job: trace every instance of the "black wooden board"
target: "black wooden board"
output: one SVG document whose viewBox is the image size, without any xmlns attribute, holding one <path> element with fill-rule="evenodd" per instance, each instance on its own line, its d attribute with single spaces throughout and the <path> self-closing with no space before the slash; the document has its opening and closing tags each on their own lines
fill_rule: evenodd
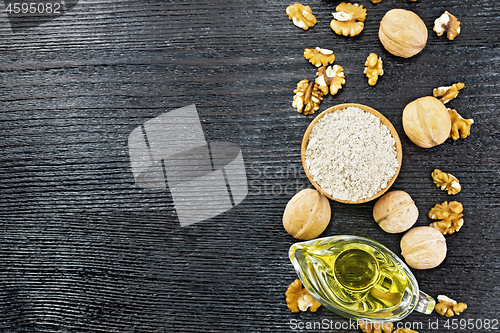
<svg viewBox="0 0 500 333">
<path fill-rule="evenodd" d="M 345 69 L 346 83 L 337 95 L 325 97 L 320 111 L 338 103 L 361 103 L 377 109 L 395 125 L 403 144 L 403 166 L 393 189 L 408 191 L 421 211 L 417 225 L 428 225 L 427 211 L 445 199 L 463 202 L 465 226 L 457 233 L 447 237 L 448 256 L 438 268 L 414 272 L 422 289 L 434 297 L 442 293 L 468 304 L 468 309 L 461 315 L 456 328 L 442 316 L 411 313 L 403 322 L 418 325 L 417 331 L 484 332 L 487 321 L 492 329 L 500 329 L 499 238 L 500 203 L 499 196 L 499 138 L 500 8 L 496 0 L 384 0 L 379 4 L 361 0 L 368 13 L 363 33 L 353 38 L 338 36 L 328 26 L 338 1 L 312 0 L 308 2 L 319 23 L 307 31 L 295 27 L 284 12 L 290 1 L 235 0 L 229 1 L 81 1 L 63 15 L 32 28 L 13 32 L 3 5 L 0 22 L 0 332 L 221 332 L 360 331 L 336 326 L 348 321 L 322 307 L 315 313 L 292 314 L 286 306 L 284 292 L 297 276 L 288 258 L 288 248 L 296 241 L 284 231 L 281 220 L 284 206 L 298 190 L 311 186 L 301 167 L 300 146 L 303 133 L 314 116 L 302 116 L 290 106 L 297 81 L 315 78 L 315 69 L 302 55 L 304 48 L 318 46 L 334 50 L 336 62 Z M 140 189 L 134 182 L 127 145 L 128 135 L 141 124 L 166 112 L 195 103 L 207 141 L 228 141 L 240 146 L 246 169 L 248 195 L 238 206 L 217 217 L 180 228 L 170 191 Z M 401 117 L 403 107 L 414 99 L 431 94 L 433 88 L 464 81 L 465 87 L 449 105 L 475 121 L 470 137 L 427 149 L 416 147 L 404 134 Z M 392 8 L 410 9 L 421 16 L 430 31 L 427 46 L 420 54 L 408 59 L 397 58 L 385 51 L 378 39 L 379 20 Z M 332 221 L 322 236 L 342 234 L 368 235 L 398 253 L 401 235 L 385 234 L 371 218 L 374 202 L 351 206 L 331 201 Z M 461 21 L 462 33 L 453 42 L 432 32 L 433 21 L 447 9 Z M 433 184 L 429 174 L 437 167 L 455 175 L 462 183 L 462 192 L 452 198 Z M 368 85 L 363 72 L 365 59 L 372 51 L 382 56 L 385 73 L 374 88 Z M 438 319 L 439 330 L 428 327 Z"/>
</svg>

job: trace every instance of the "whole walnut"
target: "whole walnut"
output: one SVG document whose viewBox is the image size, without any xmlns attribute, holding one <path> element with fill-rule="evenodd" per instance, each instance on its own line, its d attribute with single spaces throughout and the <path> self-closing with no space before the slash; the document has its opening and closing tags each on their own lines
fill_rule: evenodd
<svg viewBox="0 0 500 333">
<path fill-rule="evenodd" d="M 326 228 L 330 222 L 331 214 L 330 204 L 327 198 L 314 189 L 303 189 L 292 197 L 286 206 L 283 216 L 283 225 L 287 232 L 295 238 L 303 240 L 310 240 L 320 235 Z"/>
<path fill-rule="evenodd" d="M 449 137 L 451 130 L 451 118 L 444 104 L 433 96 L 426 96 L 418 99 L 408 104 L 403 111 L 403 127 L 406 134 L 412 142 L 421 147 L 426 148 L 431 148 L 444 142 Z"/>
<path fill-rule="evenodd" d="M 379 34 L 379 38 L 385 49 L 394 55 L 405 58 L 408 58 L 420 52 L 426 45 L 428 34 L 426 25 L 418 15 L 410 11 L 402 9 L 392 9 L 385 14 L 380 23 Z"/>
<path fill-rule="evenodd" d="M 406 231 L 414 225 L 418 218 L 419 212 L 417 207 L 409 194 L 403 191 L 391 191 L 382 196 L 375 204 L 373 210 L 373 216 L 375 220 L 383 230 L 389 233 L 398 233 Z"/>
<path fill-rule="evenodd" d="M 437 267 L 445 259 L 447 251 L 446 240 L 442 234 L 437 230 L 429 226 L 415 227 L 409 231 L 402 237 L 400 245 L 402 251 L 402 255 L 409 266 L 416 269 L 427 269 Z"/>
</svg>

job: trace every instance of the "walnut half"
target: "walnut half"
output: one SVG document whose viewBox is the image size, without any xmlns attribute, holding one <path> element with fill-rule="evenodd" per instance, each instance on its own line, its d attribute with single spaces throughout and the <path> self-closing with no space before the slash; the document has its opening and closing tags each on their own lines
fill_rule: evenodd
<svg viewBox="0 0 500 333">
<path fill-rule="evenodd" d="M 444 86 L 433 89 L 433 96 L 437 98 L 444 104 L 445 104 L 456 97 L 461 89 L 465 87 L 464 83 L 458 83 L 454 84 L 451 86 Z"/>
<path fill-rule="evenodd" d="M 436 304 L 435 309 L 437 313 L 443 316 L 449 317 L 453 317 L 454 315 L 458 315 L 468 308 L 466 303 L 458 303 L 454 300 L 444 295 L 438 295 L 437 300 L 438 298 L 438 304 Z"/>
<path fill-rule="evenodd" d="M 304 57 L 310 61 L 314 66 L 318 67 L 322 66 L 326 66 L 334 62 L 335 60 L 335 56 L 331 50 L 330 50 L 317 47 L 315 49 L 311 49 L 307 48 L 304 51 Z"/>
<path fill-rule="evenodd" d="M 294 95 L 292 106 L 297 109 L 298 113 L 304 113 L 305 115 L 312 114 L 319 109 L 320 104 L 323 98 L 323 93 L 319 87 L 319 85 L 314 82 L 310 82 L 306 79 L 301 81 L 297 84 L 297 88 L 298 89 L 294 90 L 295 96 Z"/>
<path fill-rule="evenodd" d="M 316 17 L 312 14 L 312 10 L 309 6 L 305 6 L 299 3 L 297 3 L 287 7 L 286 12 L 289 18 L 294 24 L 296 26 L 304 30 L 308 30 L 309 28 L 314 26 L 317 22 Z"/>
<path fill-rule="evenodd" d="M 442 36 L 446 31 L 448 40 L 452 40 L 460 34 L 460 23 L 457 18 L 447 11 L 445 11 L 440 17 L 435 20 L 433 29 L 437 34 L 437 36 Z"/>
<path fill-rule="evenodd" d="M 446 201 L 441 204 L 437 204 L 428 212 L 428 217 L 434 220 L 441 220 L 431 223 L 430 226 L 440 231 L 443 235 L 448 234 L 452 234 L 460 230 L 464 222 L 463 217 L 463 207 L 461 203 L 457 201 L 453 201 L 449 202 Z"/>
<path fill-rule="evenodd" d="M 433 180 L 437 187 L 441 188 L 441 190 L 446 191 L 450 195 L 455 195 L 461 191 L 461 186 L 457 178 L 450 174 L 443 172 L 439 169 L 435 169 L 430 176 L 434 179 Z"/>
<path fill-rule="evenodd" d="M 319 68 L 317 72 L 317 78 L 314 80 L 324 95 L 326 95 L 330 92 L 332 96 L 335 95 L 345 82 L 345 76 L 342 67 L 338 65 L 325 67 L 325 66 Z"/>
<path fill-rule="evenodd" d="M 316 312 L 321 305 L 317 300 L 313 298 L 305 288 L 303 288 L 302 283 L 298 278 L 291 284 L 290 284 L 285 294 L 286 298 L 286 302 L 288 307 L 292 312 L 296 313 L 300 311 L 307 311 L 308 307 L 311 312 Z"/>
<path fill-rule="evenodd" d="M 463 140 L 470 135 L 470 126 L 474 123 L 473 119 L 465 119 L 460 116 L 457 111 L 452 109 L 448 108 L 449 116 L 450 114 L 452 124 L 451 131 L 449 137 L 456 141 L 460 136 Z"/>
<path fill-rule="evenodd" d="M 366 9 L 362 5 L 346 3 L 342 2 L 336 8 L 336 12 L 332 14 L 334 19 L 331 21 L 330 26 L 331 28 L 336 34 L 346 36 L 355 36 L 359 34 L 363 30 L 364 26 L 364 22 L 366 18 Z"/>
<path fill-rule="evenodd" d="M 372 53 L 367 57 L 366 63 L 365 61 L 365 67 L 364 72 L 368 78 L 368 81 L 369 85 L 373 86 L 377 83 L 378 79 L 378 77 L 383 75 L 384 71 L 383 70 L 383 64 L 381 58 L 376 55 L 378 54 Z"/>
</svg>

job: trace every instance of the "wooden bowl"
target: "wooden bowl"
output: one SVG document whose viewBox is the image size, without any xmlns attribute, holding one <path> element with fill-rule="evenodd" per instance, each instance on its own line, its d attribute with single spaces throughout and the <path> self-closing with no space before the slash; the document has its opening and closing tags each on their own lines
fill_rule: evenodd
<svg viewBox="0 0 500 333">
<path fill-rule="evenodd" d="M 355 204 L 367 202 L 377 198 L 384 194 L 392 185 L 396 179 L 400 171 L 402 162 L 402 148 L 400 139 L 392 123 L 380 113 L 374 109 L 364 105 L 352 103 L 344 103 L 346 104 L 341 104 L 331 107 L 324 111 L 314 118 L 308 127 L 303 137 L 301 148 L 301 159 L 304 170 L 308 178 L 314 187 L 323 195 L 333 200 L 344 203 Z M 322 189 L 312 178 L 305 164 L 305 156 L 307 145 L 309 140 L 309 136 L 315 124 L 326 114 L 347 108 L 348 107 L 357 107 L 378 117 L 383 124 L 387 126 L 390 132 L 395 140 L 396 144 L 398 167 L 395 174 L 386 187 L 371 197 L 354 201 L 350 201 L 338 199 L 332 197 L 324 191 Z"/>
</svg>

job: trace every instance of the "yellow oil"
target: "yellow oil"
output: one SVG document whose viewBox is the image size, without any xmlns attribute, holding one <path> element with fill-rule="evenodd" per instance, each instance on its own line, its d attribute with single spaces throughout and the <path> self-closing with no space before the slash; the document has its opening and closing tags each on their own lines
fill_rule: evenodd
<svg viewBox="0 0 500 333">
<path fill-rule="evenodd" d="M 407 275 L 389 253 L 383 249 L 361 241 L 354 242 L 348 241 L 342 241 L 331 244 L 313 243 L 309 246 L 305 245 L 295 249 L 294 258 L 301 267 L 301 277 L 306 289 L 326 300 L 336 308 L 342 311 L 353 314 L 360 313 L 374 317 L 390 317 L 395 309 L 408 302 L 411 297 L 413 287 Z"/>
</svg>

